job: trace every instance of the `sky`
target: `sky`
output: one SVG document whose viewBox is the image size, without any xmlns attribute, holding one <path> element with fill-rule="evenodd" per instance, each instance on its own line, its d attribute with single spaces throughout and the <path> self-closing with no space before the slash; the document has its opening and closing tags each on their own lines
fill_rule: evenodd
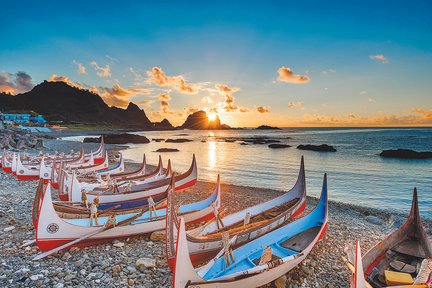
<svg viewBox="0 0 432 288">
<path fill-rule="evenodd" d="M 175 125 L 180 125 L 190 113 L 200 110 L 218 114 L 222 122 L 235 127 L 251 127 L 263 124 L 285 127 L 312 126 L 432 126 L 432 2 L 428 1 L 356 1 L 264 1 L 146 1 L 74 1 L 66 4 L 61 1 L 8 1 L 2 3 L 0 22 L 0 90 L 14 94 L 25 92 L 44 80 L 67 82 L 72 85 L 97 92 L 107 104 L 125 108 L 130 101 L 138 104 L 154 122 L 166 118 Z"/>
</svg>

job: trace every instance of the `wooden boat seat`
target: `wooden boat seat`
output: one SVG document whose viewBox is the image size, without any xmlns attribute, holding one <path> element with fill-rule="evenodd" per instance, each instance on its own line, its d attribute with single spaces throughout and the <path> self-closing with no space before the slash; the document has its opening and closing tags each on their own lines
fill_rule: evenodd
<svg viewBox="0 0 432 288">
<path fill-rule="evenodd" d="M 402 242 L 398 245 L 391 249 L 394 251 L 398 253 L 414 257 L 421 258 L 423 259 L 428 258 L 421 244 L 420 244 L 418 239 L 417 239 L 411 238 L 413 239 L 409 239 Z"/>
<path fill-rule="evenodd" d="M 416 272 L 416 267 L 412 265 L 408 264 L 398 260 L 395 260 L 391 262 L 389 264 L 392 269 L 398 272 L 400 272 L 412 274 Z"/>
<path fill-rule="evenodd" d="M 318 234 L 321 228 L 321 227 L 317 226 L 308 229 L 298 234 L 297 234 L 290 238 L 279 244 L 281 247 L 295 251 L 300 253 L 301 252 L 313 241 Z"/>
</svg>

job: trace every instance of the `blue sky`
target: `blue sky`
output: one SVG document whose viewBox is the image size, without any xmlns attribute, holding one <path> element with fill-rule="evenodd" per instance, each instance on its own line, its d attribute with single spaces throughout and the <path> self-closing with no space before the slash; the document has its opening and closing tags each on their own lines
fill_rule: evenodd
<svg viewBox="0 0 432 288">
<path fill-rule="evenodd" d="M 405 1 L 365 1 L 354 3 L 343 1 L 273 1 L 269 4 L 258 1 L 222 1 L 211 3 L 204 1 L 159 1 L 138 3 L 101 1 L 75 1 L 69 4 L 58 2 L 2 2 L 0 22 L 0 71 L 3 75 L 3 90 L 22 92 L 16 84 L 17 71 L 23 71 L 32 77 L 32 83 L 37 84 L 54 74 L 84 87 L 92 87 L 102 94 L 107 103 L 123 105 L 129 101 L 139 102 L 153 121 L 165 118 L 179 124 L 188 114 L 196 109 L 218 112 L 223 122 L 236 126 L 252 126 L 263 123 L 288 126 L 432 125 L 432 76 L 430 69 L 432 62 L 432 1 L 423 1 L 410 4 Z M 297 83 L 279 78 L 278 69 L 282 67 L 289 68 L 294 74 L 308 77 L 309 81 Z M 148 74 L 154 66 L 160 68 L 169 81 L 156 83 Z M 182 80 L 194 87 L 194 93 L 186 93 L 177 85 Z M 96 67 L 108 67 L 110 75 L 98 76 Z M 86 68 L 86 74 L 82 74 L 75 63 L 79 63 Z M 231 90 L 219 89 L 221 84 Z"/>
</svg>

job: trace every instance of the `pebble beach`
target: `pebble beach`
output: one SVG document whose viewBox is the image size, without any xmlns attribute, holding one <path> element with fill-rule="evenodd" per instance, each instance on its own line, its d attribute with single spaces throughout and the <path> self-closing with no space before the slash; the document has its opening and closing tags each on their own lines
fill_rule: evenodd
<svg viewBox="0 0 432 288">
<path fill-rule="evenodd" d="M 24 247 L 22 245 L 35 238 L 35 231 L 31 222 L 31 210 L 37 181 L 18 182 L 14 177 L 1 171 L 0 178 L 0 287 L 123 287 L 127 286 L 144 287 L 170 287 L 172 275 L 165 260 L 164 251 L 164 241 L 157 239 L 164 235 L 155 234 L 117 240 L 109 243 L 83 248 L 72 248 L 39 261 L 32 261 L 32 258 L 40 252 L 35 244 Z M 271 283 L 272 287 L 348 287 L 350 274 L 344 263 L 344 248 L 348 245 L 353 245 L 358 239 L 365 251 L 394 229 L 403 223 L 405 215 L 393 214 L 373 209 L 329 201 L 329 225 L 326 237 L 314 247 L 310 255 L 301 264 L 286 275 L 286 279 L 279 279 L 277 283 Z M 231 213 L 273 198 L 284 191 L 222 184 L 222 208 L 226 208 Z M 206 198 L 213 190 L 215 183 L 200 181 L 194 186 L 178 193 L 181 203 L 187 203 Z M 312 209 L 317 202 L 316 198 L 308 197 L 307 210 Z M 432 225 L 429 221 L 423 221 L 427 231 L 430 234 Z M 133 170 L 138 164 L 128 163 L 127 168 Z M 329 175 L 329 194 L 331 194 L 331 175 Z"/>
</svg>

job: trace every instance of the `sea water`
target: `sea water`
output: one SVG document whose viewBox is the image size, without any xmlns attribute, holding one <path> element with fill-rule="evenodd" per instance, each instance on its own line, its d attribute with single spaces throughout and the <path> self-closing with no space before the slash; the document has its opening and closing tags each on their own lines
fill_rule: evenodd
<svg viewBox="0 0 432 288">
<path fill-rule="evenodd" d="M 432 151 L 432 128 L 372 128 L 291 128 L 278 130 L 255 130 L 193 131 L 185 130 L 181 131 L 145 132 L 136 132 L 149 138 L 188 138 L 194 142 L 182 143 L 149 142 L 149 144 L 131 145 L 129 149 L 123 151 L 123 156 L 140 163 L 144 152 L 149 163 L 156 164 L 159 153 L 153 152 L 160 148 L 176 148 L 181 152 L 161 153 L 165 164 L 170 158 L 175 171 L 182 172 L 189 168 L 192 158 L 192 154 L 196 154 L 199 179 L 214 181 L 219 173 L 223 183 L 283 190 L 288 190 L 293 186 L 297 178 L 301 156 L 304 155 L 307 187 L 308 195 L 319 197 L 324 173 L 328 174 L 329 199 L 399 213 L 409 213 L 413 188 L 417 187 L 419 195 L 420 208 L 423 216 L 432 219 L 432 159 L 422 160 L 414 160 L 382 158 L 378 155 L 382 150 L 402 148 L 420 151 Z M 275 138 L 293 147 L 282 149 L 272 149 L 265 145 L 240 145 L 241 141 L 231 143 L 223 141 L 227 137 L 254 137 L 256 136 Z M 320 152 L 299 150 L 295 147 L 300 144 L 325 144 L 335 146 L 337 152 Z"/>
</svg>

